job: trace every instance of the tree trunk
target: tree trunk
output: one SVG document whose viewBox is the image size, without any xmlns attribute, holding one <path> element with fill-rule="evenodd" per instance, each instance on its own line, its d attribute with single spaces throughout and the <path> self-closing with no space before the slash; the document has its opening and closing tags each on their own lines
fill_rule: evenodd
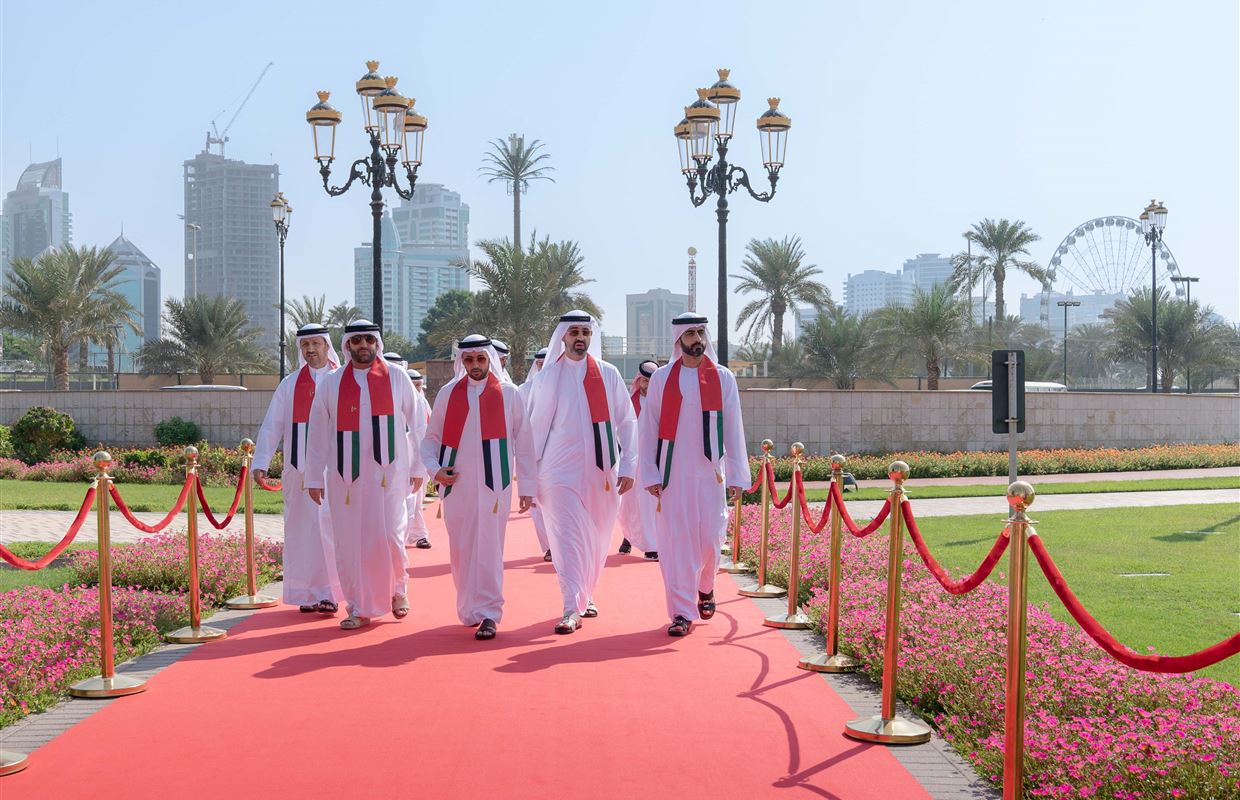
<svg viewBox="0 0 1240 800">
<path fill-rule="evenodd" d="M 115 357 L 115 352 L 113 344 L 110 341 L 107 346 L 107 370 L 109 374 L 113 374 L 116 372 Z"/>
<path fill-rule="evenodd" d="M 1000 269 L 996 269 L 993 274 L 995 293 L 995 318 L 1002 321 L 1005 317 L 1005 310 L 1004 287 L 1005 277 L 1004 272 Z"/>
<path fill-rule="evenodd" d="M 50 352 L 53 368 L 54 388 L 58 391 L 68 391 L 69 387 L 69 356 L 68 347 L 62 346 L 51 348 Z"/>
<path fill-rule="evenodd" d="M 781 305 L 777 305 L 773 303 L 772 306 L 773 326 L 772 335 L 772 358 L 777 357 L 782 350 L 783 342 L 783 320 L 786 309 Z"/>
<path fill-rule="evenodd" d="M 514 235 L 513 241 L 514 247 L 521 248 L 521 232 L 520 185 L 519 181 L 513 181 L 513 213 Z"/>
<path fill-rule="evenodd" d="M 78 350 L 78 371 L 83 372 L 87 371 L 88 365 L 88 343 L 84 340 L 79 343 Z"/>
<path fill-rule="evenodd" d="M 940 364 L 939 359 L 931 359 L 926 361 L 927 383 L 927 389 L 933 391 L 939 390 Z"/>
<path fill-rule="evenodd" d="M 201 383 L 205 385 L 215 383 L 216 374 L 213 366 L 209 364 L 200 364 L 199 371 Z M 347 355 L 341 357 L 347 359 Z"/>
</svg>

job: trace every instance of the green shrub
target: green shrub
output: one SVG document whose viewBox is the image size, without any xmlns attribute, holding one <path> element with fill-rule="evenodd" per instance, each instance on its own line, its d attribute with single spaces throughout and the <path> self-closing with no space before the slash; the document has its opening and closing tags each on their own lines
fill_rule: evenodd
<svg viewBox="0 0 1240 800">
<path fill-rule="evenodd" d="M 169 466 L 175 461 L 168 451 L 156 449 L 132 449 L 119 451 L 114 454 L 117 463 L 142 468 L 157 469 Z"/>
<path fill-rule="evenodd" d="M 195 444 L 202 439 L 201 430 L 195 423 L 182 419 L 178 415 L 157 424 L 154 430 L 156 441 L 162 446 L 183 446 Z"/>
<path fill-rule="evenodd" d="M 80 450 L 85 446 L 85 440 L 77 430 L 72 417 L 53 408 L 44 406 L 37 406 L 29 409 L 12 428 L 12 444 L 15 455 L 27 464 L 32 464 L 47 460 L 55 450 Z"/>
<path fill-rule="evenodd" d="M 10 426 L 0 425 L 0 458 L 14 458 L 15 454 L 13 446 Z"/>
</svg>

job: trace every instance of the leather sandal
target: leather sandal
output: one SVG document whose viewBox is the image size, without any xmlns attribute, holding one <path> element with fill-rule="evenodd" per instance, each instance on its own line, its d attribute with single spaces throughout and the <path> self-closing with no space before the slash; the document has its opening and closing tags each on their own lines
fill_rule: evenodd
<svg viewBox="0 0 1240 800">
<path fill-rule="evenodd" d="M 299 612 L 304 613 L 312 613 L 320 609 L 317 604 L 310 604 L 308 605 L 299 605 Z"/>
<path fill-rule="evenodd" d="M 370 624 L 371 620 L 369 617 L 350 615 L 340 622 L 340 627 L 345 630 L 355 630 Z"/>
<path fill-rule="evenodd" d="M 668 635 L 674 637 L 681 637 L 685 636 L 690 632 L 692 625 L 691 621 L 682 616 L 677 615 L 667 630 Z"/>
<path fill-rule="evenodd" d="M 473 636 L 477 640 L 489 640 L 495 638 L 497 631 L 496 623 L 491 618 L 484 618 Z"/>
<path fill-rule="evenodd" d="M 319 602 L 314 608 L 320 613 L 327 614 L 335 614 L 338 610 L 338 605 L 333 600 L 325 599 Z"/>
<path fill-rule="evenodd" d="M 619 548 L 618 552 L 621 554 L 628 554 L 631 552 L 632 546 L 630 542 L 627 538 L 624 538 Z"/>
<path fill-rule="evenodd" d="M 551 550 L 547 549 L 543 556 L 543 562 L 550 562 L 553 560 L 552 557 Z"/>
<path fill-rule="evenodd" d="M 599 616 L 599 612 L 597 607 L 593 601 L 589 601 L 581 616 L 588 618 L 595 618 Z"/>
<path fill-rule="evenodd" d="M 392 598 L 392 615 L 398 619 L 403 619 L 408 615 L 410 607 L 406 596 L 397 595 Z"/>
<path fill-rule="evenodd" d="M 427 537 L 423 537 L 418 539 L 414 546 L 418 549 L 430 549 L 432 546 Z"/>
<path fill-rule="evenodd" d="M 697 606 L 701 619 L 710 619 L 715 614 L 716 608 L 713 589 L 711 592 L 707 593 L 698 592 L 698 598 Z"/>
<path fill-rule="evenodd" d="M 554 633 L 564 635 L 573 633 L 582 627 L 581 618 L 575 612 L 564 616 L 562 620 L 554 627 Z"/>
</svg>

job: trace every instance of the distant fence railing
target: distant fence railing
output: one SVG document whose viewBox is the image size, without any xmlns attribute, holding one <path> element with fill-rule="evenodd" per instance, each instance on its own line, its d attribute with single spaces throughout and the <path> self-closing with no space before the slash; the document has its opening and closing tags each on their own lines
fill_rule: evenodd
<svg viewBox="0 0 1240 800">
<path fill-rule="evenodd" d="M 22 390 L 31 391 L 55 389 L 55 379 L 51 374 L 38 372 L 0 371 L 0 390 Z M 118 373 L 82 372 L 70 372 L 69 377 L 69 389 L 78 391 L 93 390 L 116 390 L 118 383 Z"/>
</svg>

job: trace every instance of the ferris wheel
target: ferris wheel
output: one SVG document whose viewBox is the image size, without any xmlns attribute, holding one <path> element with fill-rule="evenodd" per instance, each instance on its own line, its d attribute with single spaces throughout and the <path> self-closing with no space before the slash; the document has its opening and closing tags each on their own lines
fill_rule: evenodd
<svg viewBox="0 0 1240 800">
<path fill-rule="evenodd" d="M 1079 225 L 1066 235 L 1054 252 L 1049 265 L 1055 289 L 1062 292 L 1070 289 L 1077 293 L 1127 294 L 1139 287 L 1147 286 L 1151 279 L 1150 263 L 1151 252 L 1137 220 L 1122 216 L 1108 216 L 1090 220 Z M 1158 248 L 1158 284 L 1166 284 L 1170 277 L 1181 275 L 1175 258 L 1164 242 Z M 1173 283 L 1172 287 L 1177 296 L 1185 294 L 1181 283 Z"/>
</svg>

